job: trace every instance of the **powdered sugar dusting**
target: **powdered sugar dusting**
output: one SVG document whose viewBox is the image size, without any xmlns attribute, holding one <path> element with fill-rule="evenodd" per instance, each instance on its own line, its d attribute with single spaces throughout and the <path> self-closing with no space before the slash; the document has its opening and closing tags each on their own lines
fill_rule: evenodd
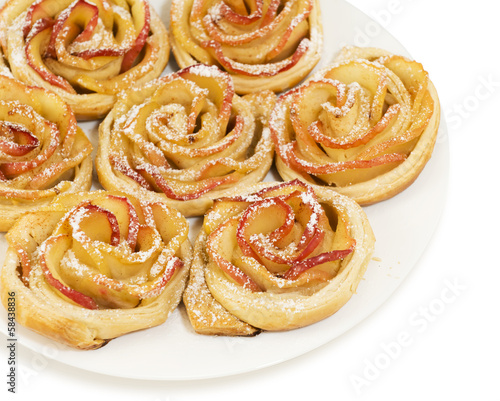
<svg viewBox="0 0 500 401">
<path fill-rule="evenodd" d="M 197 75 L 202 77 L 213 78 L 222 78 L 227 81 L 227 74 L 224 73 L 219 69 L 217 67 L 203 64 L 197 64 L 192 66 L 188 67 L 189 72 Z"/>
</svg>

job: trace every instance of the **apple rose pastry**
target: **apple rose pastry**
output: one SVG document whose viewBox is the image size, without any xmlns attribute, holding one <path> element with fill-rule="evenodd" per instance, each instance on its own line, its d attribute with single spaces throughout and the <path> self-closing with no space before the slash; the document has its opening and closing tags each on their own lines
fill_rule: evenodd
<svg viewBox="0 0 500 401">
<path fill-rule="evenodd" d="M 22 216 L 6 236 L 9 246 L 1 276 L 1 289 L 2 301 L 5 306 L 9 293 L 16 293 L 16 318 L 19 323 L 43 335 L 75 348 L 94 349 L 105 345 L 109 340 L 127 333 L 162 324 L 180 301 L 187 279 L 192 252 L 188 237 L 188 222 L 178 212 L 163 203 L 144 203 L 133 197 L 104 191 L 60 195 L 48 206 Z"/>
<path fill-rule="evenodd" d="M 202 215 L 212 204 L 214 199 L 226 195 L 235 188 L 258 182 L 265 177 L 273 161 L 274 151 L 268 128 L 268 117 L 275 103 L 275 95 L 270 90 L 240 97 L 234 94 L 233 84 L 229 75 L 214 66 L 194 65 L 141 86 L 137 86 L 121 94 L 115 106 L 101 124 L 96 164 L 99 180 L 104 188 L 120 190 L 132 194 L 139 194 L 146 199 L 166 202 L 188 216 Z"/>
<path fill-rule="evenodd" d="M 75 117 L 70 107 L 58 96 L 41 88 L 28 87 L 18 81 L 0 74 L 0 231 L 7 231 L 17 218 L 23 213 L 49 203 L 56 196 L 61 193 L 90 190 L 92 176 L 91 143 L 76 123 Z"/>
<path fill-rule="evenodd" d="M 276 162 L 279 173 L 286 180 L 297 178 L 306 182 L 329 186 L 363 204 L 369 204 L 392 197 L 410 185 L 418 176 L 431 156 L 436 139 L 440 118 L 440 106 L 436 91 L 421 63 L 374 48 L 346 48 L 341 53 L 337 63 L 321 71 L 303 84 L 280 97 L 271 117 L 270 126 L 277 153 Z"/>
<path fill-rule="evenodd" d="M 261 330 L 287 330 L 308 325 L 330 316 L 344 305 L 355 291 L 365 271 L 374 247 L 374 236 L 365 214 L 358 204 L 330 189 L 307 185 L 297 180 L 279 184 L 258 184 L 233 196 L 217 200 L 205 217 L 203 226 L 196 240 L 190 278 L 183 300 L 195 331 L 202 334 L 251 335 Z"/>
<path fill-rule="evenodd" d="M 322 48 L 322 27 L 319 0 L 173 0 L 171 10 L 171 41 L 174 55 L 178 64 L 182 67 L 198 63 L 218 66 L 231 74 L 237 93 L 251 93 L 255 91 L 267 89 L 279 92 L 294 86 L 310 72 L 320 59 Z"/>
<path fill-rule="evenodd" d="M 13 74 L 18 79 L 30 85 L 40 86 L 53 91 L 62 97 L 73 109 L 79 119 L 102 117 L 112 108 L 118 92 L 136 83 L 144 83 L 159 76 L 167 64 L 169 53 L 168 33 L 156 12 L 145 0 L 10 0 L 0 12 L 1 43 Z"/>
</svg>

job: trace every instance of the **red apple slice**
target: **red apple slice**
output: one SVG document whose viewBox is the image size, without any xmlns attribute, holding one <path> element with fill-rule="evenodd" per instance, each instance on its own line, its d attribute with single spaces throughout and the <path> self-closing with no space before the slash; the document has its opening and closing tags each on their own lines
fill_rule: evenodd
<svg viewBox="0 0 500 401">
<path fill-rule="evenodd" d="M 56 41 L 66 42 L 66 46 L 70 41 L 81 42 L 90 39 L 97 25 L 99 17 L 99 10 L 97 6 L 84 0 L 79 0 L 71 7 L 67 8 L 61 12 L 55 21 L 46 52 L 46 55 L 53 58 L 57 58 L 56 49 Z"/>
<path fill-rule="evenodd" d="M 400 104 L 390 105 L 383 117 L 379 120 L 375 126 L 368 130 L 362 135 L 352 140 L 345 140 L 345 138 L 332 138 L 329 136 L 324 134 L 323 124 L 319 121 L 314 122 L 311 126 L 308 127 L 308 133 L 315 141 L 329 148 L 336 149 L 347 149 L 363 145 L 367 143 L 376 136 L 386 129 L 393 121 L 397 116 L 400 110 Z"/>
<path fill-rule="evenodd" d="M 144 299 L 155 297 L 160 295 L 177 270 L 181 269 L 183 266 L 183 262 L 177 257 L 172 257 L 168 261 L 163 274 L 152 286 L 152 287 L 149 291 L 143 292 L 141 290 L 141 298 Z"/>
<path fill-rule="evenodd" d="M 309 187 L 304 183 L 297 179 L 295 179 L 290 181 L 281 183 L 271 187 L 265 188 L 257 192 L 255 195 L 263 198 L 279 196 L 291 194 L 295 192 L 297 193 L 301 192 L 305 192 Z"/>
<path fill-rule="evenodd" d="M 285 48 L 293 46 L 300 39 L 301 41 L 296 51 L 299 49 L 303 39 L 308 33 L 309 27 L 306 21 L 310 14 L 313 7 L 313 3 L 312 0 L 306 0 L 307 4 L 302 12 L 297 15 L 290 21 L 277 46 L 266 56 L 269 61 L 278 56 L 283 52 Z"/>
<path fill-rule="evenodd" d="M 134 207 L 129 200 L 125 197 L 113 195 L 109 195 L 107 199 L 112 200 L 115 205 L 119 207 L 119 210 L 115 209 L 113 214 L 117 220 L 117 224 L 120 219 L 126 219 L 125 214 L 128 220 L 127 225 L 128 230 L 127 237 L 126 241 L 133 252 L 136 249 L 139 228 L 140 224 L 139 219 Z M 122 209 L 125 209 L 125 213 L 122 212 Z M 119 213 L 119 217 L 115 216 Z"/>
<path fill-rule="evenodd" d="M 237 114 L 234 128 L 221 140 L 215 143 L 211 146 L 209 146 L 198 148 L 185 148 L 179 147 L 178 152 L 184 154 L 189 157 L 194 158 L 201 157 L 205 157 L 222 152 L 235 142 L 236 140 L 240 138 L 244 131 L 244 118 Z"/>
<path fill-rule="evenodd" d="M 349 255 L 353 250 L 352 248 L 344 250 L 337 250 L 320 254 L 316 256 L 297 263 L 295 264 L 285 273 L 284 278 L 286 279 L 293 280 L 297 278 L 304 272 L 314 267 L 325 263 L 342 259 Z"/>
<path fill-rule="evenodd" d="M 237 283 L 243 287 L 248 289 L 253 292 L 258 292 L 262 290 L 255 281 L 229 261 L 227 253 L 232 253 L 230 249 L 234 238 L 233 235 L 236 230 L 237 221 L 233 219 L 222 224 L 208 236 L 206 245 L 208 254 L 221 270 L 223 271 Z"/>
<path fill-rule="evenodd" d="M 12 123 L 8 121 L 0 122 L 0 151 L 11 156 L 24 156 L 34 149 L 35 149 L 40 145 L 40 141 L 30 132 L 21 125 Z"/>
<path fill-rule="evenodd" d="M 150 177 L 161 191 L 169 198 L 175 200 L 188 200 L 197 199 L 206 193 L 219 186 L 236 181 L 238 177 L 234 175 L 230 175 L 223 177 L 219 177 L 209 178 L 203 181 L 196 182 L 192 185 L 194 188 L 181 195 L 176 193 L 162 176 L 161 173 L 157 167 L 150 164 L 144 164 L 136 167 L 136 170 L 142 174 Z"/>
<path fill-rule="evenodd" d="M 25 53 L 28 65 L 35 71 L 46 81 L 52 85 L 56 86 L 70 93 L 74 94 L 76 93 L 72 86 L 62 77 L 54 75 L 51 71 L 46 68 L 41 56 L 44 54 L 49 42 L 54 20 L 43 18 L 36 21 L 31 30 L 26 40 Z"/>
<path fill-rule="evenodd" d="M 298 248 L 301 249 L 302 247 L 302 252 L 297 256 L 296 261 L 299 261 L 304 259 L 317 249 L 317 247 L 321 244 L 323 240 L 325 235 L 324 231 L 317 228 L 313 235 L 307 242 L 303 242 L 307 245 L 301 247 L 301 243 L 299 243 Z"/>
<path fill-rule="evenodd" d="M 223 66 L 223 68 L 232 73 L 236 73 L 247 76 L 254 76 L 263 77 L 274 76 L 280 73 L 288 70 L 295 66 L 301 59 L 310 47 L 310 40 L 305 37 L 299 44 L 293 55 L 283 60 L 274 63 L 250 65 L 237 62 L 225 56 L 223 52 L 221 44 L 214 41 L 209 41 L 201 42 L 200 45 L 205 48 L 212 49 L 218 62 Z"/>
<path fill-rule="evenodd" d="M 43 19 L 51 19 L 60 11 L 61 5 L 59 0 L 37 0 L 28 8 L 22 30 L 25 40 L 33 26 L 38 20 Z"/>
<path fill-rule="evenodd" d="M 210 10 L 207 14 L 207 16 L 211 17 L 214 22 L 221 17 L 232 23 L 239 25 L 248 25 L 262 18 L 263 12 L 263 0 L 255 0 L 253 5 L 254 11 L 247 15 L 245 15 L 239 12 L 234 10 L 225 3 L 224 2 L 218 3 L 217 7 L 218 7 L 215 13 Z M 280 0 L 273 0 L 273 3 L 278 3 L 279 5 Z M 246 12 L 246 7 L 243 7 L 244 11 L 242 10 L 240 11 Z"/>
<path fill-rule="evenodd" d="M 98 57 L 119 57 L 125 54 L 125 49 L 103 48 L 105 49 L 91 49 L 73 53 L 72 54 L 85 60 L 87 60 Z"/>
<path fill-rule="evenodd" d="M 195 64 L 184 69 L 178 72 L 178 75 L 183 78 L 194 82 L 201 88 L 209 89 L 208 90 L 211 99 L 219 110 L 219 122 L 226 124 L 230 117 L 232 106 L 232 100 L 234 96 L 234 87 L 233 82 L 230 76 L 215 66 L 210 66 L 202 64 Z M 226 129 L 225 125 L 221 125 L 221 131 Z"/>
<path fill-rule="evenodd" d="M 54 276 L 56 273 L 56 269 L 52 262 L 53 260 L 57 261 L 61 260 L 62 255 L 69 245 L 71 239 L 69 235 L 61 235 L 51 237 L 42 244 L 40 248 L 40 254 L 39 259 L 42 270 L 47 283 L 62 294 L 81 306 L 88 309 L 97 309 L 99 308 L 96 302 L 91 298 L 65 285 Z"/>
<path fill-rule="evenodd" d="M 278 154 L 286 164 L 306 173 L 316 175 L 330 174 L 353 169 L 369 168 L 391 163 L 397 163 L 406 160 L 407 156 L 403 154 L 394 153 L 390 154 L 386 154 L 367 160 L 357 160 L 319 164 L 306 161 L 300 154 L 296 141 L 276 148 Z"/>
<path fill-rule="evenodd" d="M 290 232 L 293 227 L 295 215 L 293 210 L 289 205 L 279 198 L 268 198 L 254 203 L 247 208 L 239 222 L 236 234 L 237 241 L 240 248 L 245 256 L 252 257 L 264 264 L 262 257 L 275 263 L 282 264 L 286 264 L 291 261 L 282 258 L 270 249 L 274 244 L 264 244 L 258 239 L 252 239 L 253 235 L 264 234 L 272 234 L 279 239 Z"/>
<path fill-rule="evenodd" d="M 296 210 L 297 217 L 296 218 L 299 223 L 304 227 L 303 232 L 297 246 L 300 251 L 307 247 L 310 248 L 310 243 L 313 237 L 317 235 L 319 230 L 318 231 L 321 216 L 325 213 L 317 201 L 317 198 L 314 192 L 310 187 L 305 192 L 301 191 L 294 192 L 284 199 Z"/>
<path fill-rule="evenodd" d="M 144 188 L 152 192 L 154 189 L 141 174 L 140 174 L 131 167 L 126 159 L 113 156 L 110 156 L 110 163 L 114 169 L 128 177 L 134 181 L 139 185 Z"/>
<path fill-rule="evenodd" d="M 132 66 L 146 43 L 150 29 L 150 14 L 149 5 L 144 1 L 137 1 L 132 5 L 131 11 L 134 19 L 136 31 L 138 34 L 134 44 L 125 54 L 121 66 L 121 73 L 128 71 Z"/>
<path fill-rule="evenodd" d="M 98 22 L 99 18 L 99 9 L 95 6 L 83 0 L 78 2 L 74 7 L 71 14 L 75 13 L 79 15 L 77 21 L 67 21 L 71 23 L 79 22 L 84 24 L 84 28 L 82 32 L 73 40 L 73 43 L 79 43 L 84 42 L 90 40 L 94 32 Z"/>
<path fill-rule="evenodd" d="M 86 204 L 77 208 L 71 215 L 69 221 L 73 231 L 81 233 L 77 238 L 84 240 L 78 242 L 90 242 L 94 240 L 104 242 L 108 241 L 108 233 L 104 232 L 96 226 L 96 215 L 103 216 L 109 224 L 110 233 L 109 238 L 109 244 L 113 246 L 118 246 L 120 242 L 120 229 L 118 221 L 115 215 L 108 210 L 93 204 Z"/>
<path fill-rule="evenodd" d="M 253 42 L 258 43 L 273 35 L 280 37 L 280 41 L 276 47 L 272 49 L 271 53 L 266 56 L 267 60 L 271 60 L 283 50 L 293 33 L 299 28 L 300 32 L 295 38 L 295 44 L 300 37 L 304 37 L 307 32 L 307 25 L 300 25 L 308 16 L 312 7 L 312 3 L 308 0 L 305 7 L 299 6 L 305 10 L 296 15 L 291 15 L 295 12 L 291 9 L 299 3 L 297 2 L 287 2 L 282 10 L 277 14 L 281 1 L 273 1 L 269 6 L 263 19 L 252 29 L 244 26 L 252 23 L 262 16 L 262 12 L 252 13 L 252 16 L 248 16 L 236 11 L 234 11 L 223 2 L 217 4 L 203 16 L 204 10 L 200 6 L 198 11 L 193 7 L 190 20 L 195 21 L 202 19 L 203 25 L 208 35 L 214 42 L 219 44 L 228 45 L 229 47 L 247 45 Z M 221 25 L 235 25 L 235 29 L 227 33 L 228 29 L 221 28 Z M 227 18 L 224 24 L 220 24 L 219 21 L 226 16 L 221 13 L 227 13 Z M 242 12 L 247 13 L 245 6 L 242 6 Z M 237 25 L 243 25 L 243 27 L 238 27 Z M 237 23 L 241 20 L 241 24 Z"/>
<path fill-rule="evenodd" d="M 48 160 L 54 153 L 58 147 L 60 142 L 59 131 L 58 127 L 50 121 L 45 120 L 41 123 L 45 124 L 45 129 L 50 132 L 47 139 L 48 145 L 44 146 L 38 155 L 31 160 L 15 162 L 10 162 L 0 165 L 0 169 L 5 177 L 13 177 L 24 172 L 34 169 Z"/>
</svg>

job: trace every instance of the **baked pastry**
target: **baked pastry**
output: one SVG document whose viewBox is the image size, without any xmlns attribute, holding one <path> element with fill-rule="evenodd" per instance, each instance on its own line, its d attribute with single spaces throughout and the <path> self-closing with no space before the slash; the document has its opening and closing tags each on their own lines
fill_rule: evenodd
<svg viewBox="0 0 500 401">
<path fill-rule="evenodd" d="M 178 64 L 183 67 L 198 63 L 218 66 L 231 74 L 234 81 L 236 92 L 242 94 L 263 90 L 283 91 L 297 84 L 314 68 L 321 56 L 323 35 L 319 0 L 263 0 L 241 1 L 213 0 L 173 0 L 171 8 L 171 40 L 173 53 Z"/>
<path fill-rule="evenodd" d="M 7 231 L 17 218 L 23 213 L 49 203 L 59 193 L 83 191 L 90 189 L 92 176 L 91 143 L 76 123 L 75 117 L 70 108 L 59 96 L 40 88 L 28 87 L 16 80 L 0 74 L 0 231 Z"/>
<path fill-rule="evenodd" d="M 374 245 L 374 236 L 365 214 L 358 204 L 330 189 L 313 186 L 295 180 L 279 184 L 259 183 L 230 197 L 219 199 L 205 217 L 202 228 L 194 244 L 194 255 L 189 282 L 183 297 L 189 318 L 195 331 L 202 334 L 239 335 L 252 335 L 261 330 L 287 330 L 309 325 L 333 314 L 347 302 L 355 291 L 370 260 Z"/>
<path fill-rule="evenodd" d="M 1 274 L 1 296 L 5 308 L 10 293 L 15 293 L 17 322 L 49 338 L 79 349 L 94 349 L 105 345 L 109 340 L 127 333 L 155 326 L 163 323 L 180 302 L 188 274 L 192 251 L 188 238 L 188 223 L 178 212 L 162 203 L 147 203 L 130 196 L 102 191 L 61 195 L 48 206 L 22 216 L 6 235 L 9 247 Z"/>
<path fill-rule="evenodd" d="M 440 107 L 437 93 L 421 63 L 374 48 L 344 48 L 340 54 L 335 64 L 319 72 L 300 86 L 281 96 L 272 114 L 270 126 L 276 149 L 276 163 L 278 171 L 284 180 L 299 179 L 303 181 L 331 187 L 364 205 L 390 198 L 410 185 L 418 176 L 431 156 L 436 139 L 440 120 Z"/>
<path fill-rule="evenodd" d="M 230 75 L 213 66 L 195 65 L 158 79 L 142 86 L 137 86 L 121 94 L 115 106 L 99 127 L 99 143 L 96 161 L 96 167 L 99 179 L 104 188 L 120 190 L 153 201 L 163 201 L 178 209 L 186 216 L 202 215 L 211 205 L 214 199 L 227 195 L 236 188 L 260 181 L 265 177 L 272 164 L 274 153 L 272 142 L 269 136 L 268 119 L 275 102 L 275 94 L 269 91 L 261 92 L 240 97 L 235 95 Z"/>
<path fill-rule="evenodd" d="M 0 75 L 6 76 L 12 78 L 13 78 L 12 74 L 11 74 L 10 70 L 7 65 L 6 65 L 4 56 L 2 50 L 1 45 L 0 48 Z"/>
<path fill-rule="evenodd" d="M 0 12 L 0 42 L 14 76 L 27 84 L 44 87 L 60 95 L 73 109 L 79 119 L 103 117 L 113 106 L 117 93 L 133 84 L 141 84 L 159 76 L 167 64 L 169 56 L 168 33 L 156 12 L 146 0 L 9 0 Z"/>
</svg>

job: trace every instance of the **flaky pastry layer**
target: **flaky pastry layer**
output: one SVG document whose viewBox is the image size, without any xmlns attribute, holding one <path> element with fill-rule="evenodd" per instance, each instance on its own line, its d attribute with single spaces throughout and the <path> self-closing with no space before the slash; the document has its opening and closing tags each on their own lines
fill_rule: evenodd
<svg viewBox="0 0 500 401">
<path fill-rule="evenodd" d="M 147 203 L 118 192 L 95 191 L 58 196 L 50 205 L 23 215 L 6 235 L 9 246 L 0 278 L 2 303 L 7 307 L 10 294 L 15 293 L 17 322 L 47 337 L 72 347 L 82 349 L 94 349 L 103 346 L 111 339 L 135 331 L 149 328 L 163 323 L 180 302 L 189 272 L 192 251 L 188 236 L 189 224 L 178 212 L 162 203 Z"/>
<path fill-rule="evenodd" d="M 320 71 L 301 85 L 282 96 L 272 114 L 270 126 L 277 153 L 276 164 L 281 177 L 286 180 L 297 179 L 314 184 L 328 186 L 364 205 L 377 202 L 392 197 L 406 188 L 416 179 L 432 155 L 440 121 L 440 105 L 436 90 L 421 64 L 401 56 L 394 55 L 384 50 L 372 48 L 344 48 L 338 57 L 336 63 Z"/>
<path fill-rule="evenodd" d="M 27 212 L 47 204 L 59 194 L 90 190 L 92 176 L 91 143 L 81 129 L 77 125 L 75 117 L 70 107 L 58 96 L 42 88 L 29 87 L 14 79 L 0 74 L 0 231 L 7 231 L 18 217 Z"/>
<path fill-rule="evenodd" d="M 167 64 L 170 50 L 167 31 L 159 16 L 146 0 L 9 0 L 0 11 L 0 42 L 13 75 L 26 84 L 39 86 L 57 93 L 70 105 L 79 119 L 91 119 L 103 117 L 112 107 L 118 93 L 134 84 L 145 83 L 159 76 Z"/>
<path fill-rule="evenodd" d="M 186 216 L 202 215 L 212 204 L 214 199 L 227 195 L 236 188 L 262 181 L 270 168 L 275 154 L 269 133 L 268 122 L 270 112 L 275 102 L 275 94 L 269 91 L 259 92 L 241 97 L 235 94 L 232 80 L 229 75 L 214 66 L 194 65 L 141 86 L 134 87 L 120 95 L 118 102 L 99 127 L 99 145 L 96 160 L 96 167 L 100 183 L 107 189 L 113 189 L 139 195 L 145 199 L 164 202 L 176 208 Z"/>
<path fill-rule="evenodd" d="M 286 183 L 261 183 L 236 192 L 233 196 L 217 200 L 205 217 L 203 226 L 195 242 L 195 254 L 189 283 L 183 298 L 191 322 L 196 332 L 203 334 L 236 335 L 255 335 L 261 330 L 280 331 L 306 326 L 330 316 L 340 309 L 354 294 L 372 255 L 375 239 L 365 213 L 355 202 L 329 189 L 307 185 L 297 180 Z"/>
<path fill-rule="evenodd" d="M 283 91 L 297 84 L 313 69 L 321 57 L 323 34 L 319 1 L 315 0 L 259 0 L 243 2 L 228 2 L 220 0 L 173 0 L 171 10 L 171 40 L 173 52 L 178 64 L 183 67 L 198 63 L 218 66 L 231 74 L 234 81 L 236 92 L 241 94 L 250 93 L 261 90 Z"/>
</svg>

